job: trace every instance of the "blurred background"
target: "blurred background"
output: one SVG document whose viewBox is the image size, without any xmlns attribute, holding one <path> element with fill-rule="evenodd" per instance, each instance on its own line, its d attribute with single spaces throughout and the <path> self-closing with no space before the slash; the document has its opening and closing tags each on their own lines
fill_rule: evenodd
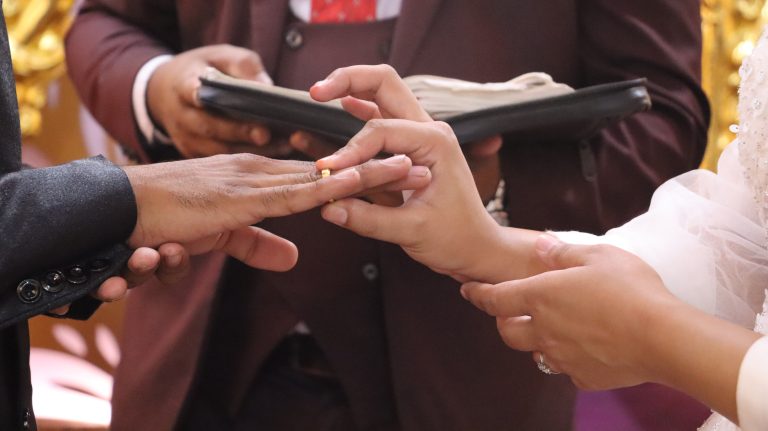
<svg viewBox="0 0 768 431">
<path fill-rule="evenodd" d="M 5 0 L 2 5 L 8 24 L 17 85 L 22 131 L 24 137 L 23 156 L 26 163 L 33 166 L 53 165 L 101 153 L 119 164 L 129 163 L 125 156 L 81 106 L 64 69 L 63 39 L 77 6 L 76 0 Z M 120 358 L 119 344 L 123 311 L 121 303 L 103 306 L 89 322 L 63 321 L 39 316 L 31 321 L 33 383 L 35 409 L 41 430 L 107 429 L 110 415 L 111 373 Z M 749 54 L 768 19 L 766 0 L 704 0 L 702 4 L 702 26 L 704 37 L 703 80 L 713 111 L 709 143 L 702 167 L 714 170 L 717 158 L 722 150 L 734 137 L 728 126 L 737 123 L 736 113 L 738 69 L 743 58 Z M 685 398 L 653 386 L 646 386 L 639 389 L 602 393 L 582 394 L 577 407 L 576 430 L 658 430 L 658 416 L 673 409 L 678 416 L 681 408 L 689 408 L 691 418 L 682 418 L 680 423 L 695 422 L 707 412 Z"/>
</svg>

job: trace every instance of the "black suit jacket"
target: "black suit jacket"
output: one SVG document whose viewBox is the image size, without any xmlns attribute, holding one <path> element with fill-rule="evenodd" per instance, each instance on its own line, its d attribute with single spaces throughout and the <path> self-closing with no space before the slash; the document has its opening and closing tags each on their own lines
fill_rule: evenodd
<svg viewBox="0 0 768 431">
<path fill-rule="evenodd" d="M 131 251 L 120 242 L 129 236 L 135 224 L 136 207 L 129 181 L 123 171 L 100 157 L 51 168 L 22 170 L 20 155 L 20 136 L 14 79 L 3 16 L 0 12 L 0 88 L 0 242 L 2 248 L 0 252 L 0 430 L 34 429 L 28 360 L 29 348 L 26 319 L 55 307 L 76 301 L 122 267 Z"/>
</svg>

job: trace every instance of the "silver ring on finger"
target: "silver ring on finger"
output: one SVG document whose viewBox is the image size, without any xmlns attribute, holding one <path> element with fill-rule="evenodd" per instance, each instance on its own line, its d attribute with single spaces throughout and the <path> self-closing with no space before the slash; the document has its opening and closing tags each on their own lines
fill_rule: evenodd
<svg viewBox="0 0 768 431">
<path fill-rule="evenodd" d="M 537 366 L 539 370 L 545 374 L 550 375 L 554 375 L 561 374 L 558 372 L 553 370 L 550 366 L 546 364 L 544 354 L 540 352 L 539 354 L 539 358 L 537 362 Z"/>
</svg>

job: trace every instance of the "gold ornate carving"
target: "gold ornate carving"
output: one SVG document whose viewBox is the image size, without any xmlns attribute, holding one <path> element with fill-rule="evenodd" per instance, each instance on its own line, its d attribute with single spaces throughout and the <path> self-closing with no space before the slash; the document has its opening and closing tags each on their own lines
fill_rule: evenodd
<svg viewBox="0 0 768 431">
<path fill-rule="evenodd" d="M 727 144 L 734 140 L 734 135 L 729 129 L 730 125 L 737 123 L 737 92 L 739 81 L 738 69 L 743 59 L 750 54 L 768 19 L 768 7 L 765 0 L 703 0 L 702 5 L 702 26 L 704 38 L 703 55 L 703 85 L 712 105 L 712 121 L 709 133 L 709 140 L 702 166 L 714 171 L 718 157 Z"/>
<path fill-rule="evenodd" d="M 19 106 L 22 136 L 34 136 L 40 132 L 42 123 L 41 110 L 45 105 L 48 84 L 64 72 L 64 47 L 63 38 L 72 21 L 72 11 L 74 0 L 4 0 L 2 6 L 6 18 L 16 84 L 17 95 Z"/>
</svg>

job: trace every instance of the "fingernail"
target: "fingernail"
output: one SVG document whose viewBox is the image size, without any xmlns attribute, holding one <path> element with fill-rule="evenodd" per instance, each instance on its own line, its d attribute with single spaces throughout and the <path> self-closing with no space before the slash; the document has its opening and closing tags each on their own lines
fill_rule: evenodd
<svg viewBox="0 0 768 431">
<path fill-rule="evenodd" d="M 265 133 L 264 132 L 261 128 L 255 128 L 250 131 L 250 137 L 252 141 L 258 145 L 262 145 L 266 144 L 268 140 Z"/>
<path fill-rule="evenodd" d="M 537 251 L 543 254 L 547 253 L 554 247 L 560 243 L 558 239 L 553 236 L 549 234 L 541 234 L 537 239 L 535 243 L 535 247 Z"/>
<path fill-rule="evenodd" d="M 291 134 L 290 141 L 291 146 L 299 150 L 304 150 L 308 148 L 309 144 L 308 140 L 302 134 L 298 133 Z"/>
<path fill-rule="evenodd" d="M 328 81 L 329 80 L 325 79 L 323 80 L 318 81 L 312 86 L 321 86 L 325 85 Z"/>
<path fill-rule="evenodd" d="M 168 266 L 173 267 L 177 267 L 181 263 L 182 257 L 181 255 L 175 254 L 168 257 L 167 262 Z"/>
<path fill-rule="evenodd" d="M 413 168 L 412 166 L 410 173 L 414 176 L 420 177 L 424 177 L 428 176 L 430 173 L 430 169 L 424 166 L 414 166 Z"/>
<path fill-rule="evenodd" d="M 468 300 L 467 292 L 466 291 L 467 289 L 463 284 L 460 289 L 460 293 L 462 297 L 466 300 Z"/>
<path fill-rule="evenodd" d="M 322 212 L 322 217 L 326 220 L 332 223 L 339 225 L 345 225 L 347 221 L 348 217 L 347 211 L 343 208 L 339 206 L 335 205 L 331 205 L 325 207 Z"/>
<path fill-rule="evenodd" d="M 403 155 L 397 155 L 383 160 L 382 159 L 381 163 L 392 166 L 397 166 L 402 165 L 405 161 L 407 156 Z"/>
<path fill-rule="evenodd" d="M 333 165 L 333 160 L 334 160 L 336 156 L 334 155 L 330 155 L 332 156 L 327 156 L 320 159 L 316 161 L 316 166 L 320 169 L 327 169 L 325 168 L 331 169 Z"/>
<path fill-rule="evenodd" d="M 271 77 L 265 72 L 267 71 L 261 71 L 257 76 L 256 80 L 263 83 L 270 85 L 273 85 L 273 81 Z"/>
</svg>

